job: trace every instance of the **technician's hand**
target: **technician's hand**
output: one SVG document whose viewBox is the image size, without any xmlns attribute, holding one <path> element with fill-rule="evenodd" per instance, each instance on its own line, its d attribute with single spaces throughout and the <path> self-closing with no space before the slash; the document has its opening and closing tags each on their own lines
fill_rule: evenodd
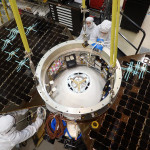
<svg viewBox="0 0 150 150">
<path fill-rule="evenodd" d="M 41 107 L 38 107 L 37 110 L 37 117 L 38 117 L 43 120 L 46 118 L 46 112 L 45 108 Z"/>
</svg>

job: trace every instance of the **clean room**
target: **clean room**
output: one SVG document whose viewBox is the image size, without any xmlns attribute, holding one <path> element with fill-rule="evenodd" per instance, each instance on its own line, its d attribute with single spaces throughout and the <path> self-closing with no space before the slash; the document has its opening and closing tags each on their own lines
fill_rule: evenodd
<svg viewBox="0 0 150 150">
<path fill-rule="evenodd" d="M 0 150 L 87 150 L 150 150 L 150 0 L 0 0 Z"/>
</svg>

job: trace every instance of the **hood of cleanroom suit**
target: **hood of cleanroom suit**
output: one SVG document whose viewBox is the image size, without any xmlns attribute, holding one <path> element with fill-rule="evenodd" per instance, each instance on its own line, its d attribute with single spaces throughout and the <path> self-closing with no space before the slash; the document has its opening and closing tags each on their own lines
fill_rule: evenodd
<svg viewBox="0 0 150 150">
<path fill-rule="evenodd" d="M 106 47 L 110 48 L 110 44 L 111 34 L 111 21 L 107 20 L 105 20 L 100 24 L 98 25 L 96 29 L 92 34 L 90 37 L 90 40 L 94 42 L 96 42 L 98 38 L 101 39 L 103 39 L 106 44 L 105 43 L 105 47 Z"/>
<path fill-rule="evenodd" d="M 87 23 L 86 25 L 86 29 L 85 33 L 87 36 L 88 41 L 90 38 L 90 36 L 93 36 L 91 35 L 97 31 L 97 26 L 93 21 L 95 20 L 91 17 L 87 17 L 86 19 L 86 23 L 87 21 L 92 23 L 91 24 L 88 28 Z M 83 27 L 79 36 L 76 40 L 83 40 L 83 38 L 84 32 Z"/>
<path fill-rule="evenodd" d="M 94 22 L 92 21 L 94 21 L 93 17 L 87 17 L 86 20 L 86 22 L 91 22 L 91 24 L 88 28 L 87 24 L 86 26 L 88 29 L 92 29 L 94 26 Z"/>
<path fill-rule="evenodd" d="M 105 20 L 98 26 L 100 31 L 101 32 L 108 33 L 110 31 L 111 27 L 111 21 L 107 20 Z"/>
<path fill-rule="evenodd" d="M 104 20 L 99 26 L 98 24 L 99 32 L 99 37 L 98 35 L 99 38 L 105 40 L 103 41 L 107 41 L 110 42 L 111 34 L 111 21 L 107 20 Z"/>
</svg>

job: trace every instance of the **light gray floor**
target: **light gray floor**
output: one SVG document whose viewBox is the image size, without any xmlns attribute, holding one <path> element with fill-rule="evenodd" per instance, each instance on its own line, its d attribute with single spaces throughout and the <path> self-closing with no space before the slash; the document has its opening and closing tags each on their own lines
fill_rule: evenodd
<svg viewBox="0 0 150 150">
<path fill-rule="evenodd" d="M 26 147 L 22 147 L 21 150 L 34 150 L 34 147 L 35 149 L 36 150 L 65 150 L 64 145 L 61 143 L 57 142 L 57 141 L 56 139 L 54 144 L 52 144 L 44 140 L 43 141 L 38 148 L 36 148 L 35 147 L 33 142 L 32 138 L 27 141 L 27 146 Z"/>
<path fill-rule="evenodd" d="M 141 52 L 146 51 L 142 49 L 150 49 L 150 16 L 149 14 L 150 10 L 150 6 L 149 9 L 142 24 L 141 28 L 146 32 L 146 36 L 144 40 L 142 45 L 141 46 Z M 120 33 L 122 33 L 131 43 L 137 47 L 138 47 L 139 44 L 141 40 L 143 35 L 141 31 L 139 33 L 135 33 L 124 29 L 120 29 Z M 120 36 L 119 35 L 118 41 L 118 45 L 119 49 L 120 49 L 127 55 L 134 55 L 136 51 L 135 50 L 132 46 L 131 46 Z M 140 54 L 140 51 L 139 52 Z"/>
<path fill-rule="evenodd" d="M 148 50 L 148 48 L 141 47 L 140 51 L 138 52 L 141 53 L 145 53 L 150 52 L 150 46 Z"/>
</svg>

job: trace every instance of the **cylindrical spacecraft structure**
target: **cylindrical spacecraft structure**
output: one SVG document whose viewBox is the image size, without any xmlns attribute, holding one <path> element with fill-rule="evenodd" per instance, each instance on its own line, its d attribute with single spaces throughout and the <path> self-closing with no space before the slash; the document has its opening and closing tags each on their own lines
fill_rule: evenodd
<svg viewBox="0 0 150 150">
<path fill-rule="evenodd" d="M 119 90 L 121 84 L 122 78 L 122 74 L 121 67 L 118 60 L 116 63 L 116 67 L 114 75 L 110 72 L 109 73 L 110 63 L 110 50 L 104 46 L 103 51 L 99 52 L 95 51 L 89 46 L 85 48 L 82 45 L 83 41 L 76 40 L 72 40 L 57 45 L 48 51 L 41 59 L 37 67 L 36 72 L 36 76 L 39 82 L 37 89 L 40 95 L 45 102 L 47 108 L 50 112 L 55 113 L 60 113 L 64 116 L 71 120 L 85 120 L 90 119 L 99 115 L 105 112 L 113 103 Z M 114 76 L 114 84 L 112 87 L 110 84 L 110 77 Z M 111 91 L 113 90 L 113 96 Z"/>
</svg>

